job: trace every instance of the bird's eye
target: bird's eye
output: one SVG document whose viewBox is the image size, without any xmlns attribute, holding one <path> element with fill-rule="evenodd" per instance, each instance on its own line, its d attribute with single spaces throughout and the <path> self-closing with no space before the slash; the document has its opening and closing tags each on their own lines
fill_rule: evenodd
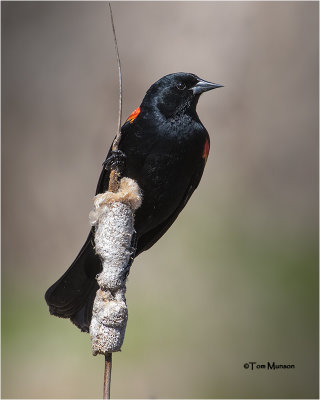
<svg viewBox="0 0 320 400">
<path fill-rule="evenodd" d="M 184 90 L 186 87 L 187 86 L 183 83 L 179 83 L 175 86 L 180 90 Z"/>
</svg>

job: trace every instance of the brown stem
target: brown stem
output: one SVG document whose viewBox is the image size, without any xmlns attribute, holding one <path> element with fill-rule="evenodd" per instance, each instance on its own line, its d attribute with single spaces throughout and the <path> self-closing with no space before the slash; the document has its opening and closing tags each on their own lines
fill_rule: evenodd
<svg viewBox="0 0 320 400">
<path fill-rule="evenodd" d="M 119 105 L 118 124 L 118 128 L 117 135 L 113 143 L 112 150 L 114 151 L 118 149 L 118 147 L 121 137 L 121 128 L 122 106 L 122 78 L 121 65 L 118 46 L 117 41 L 114 23 L 112 10 L 110 1 L 108 2 L 109 6 L 111 20 L 114 39 L 115 49 L 117 58 L 117 62 L 119 79 Z"/>
<path fill-rule="evenodd" d="M 116 36 L 111 5 L 108 1 L 109 7 L 111 20 L 117 59 L 119 78 L 119 91 L 120 89 L 119 98 L 119 106 L 118 125 L 118 129 L 117 134 L 112 145 L 112 150 L 114 151 L 118 150 L 118 146 L 121 138 L 121 126 L 122 104 L 122 79 L 120 59 Z M 110 399 L 111 374 L 112 364 L 112 353 L 105 353 L 105 363 L 104 380 L 103 399 Z M 109 185 L 108 190 L 113 192 L 117 192 L 119 188 L 120 176 L 120 171 L 116 168 L 111 170 L 109 180 Z"/>
<path fill-rule="evenodd" d="M 117 169 L 113 169 L 110 171 L 109 184 L 108 191 L 116 193 L 119 189 L 120 181 L 121 175 L 120 177 L 120 173 Z"/>
<path fill-rule="evenodd" d="M 120 58 L 115 29 L 111 4 L 112 3 L 108 2 L 112 26 L 114 41 L 117 59 L 118 72 L 119 78 L 119 105 L 118 124 L 118 128 L 117 133 L 112 145 L 112 150 L 114 151 L 118 150 L 118 148 L 121 138 L 121 127 L 122 105 L 122 78 Z M 109 181 L 109 185 L 108 190 L 112 192 L 117 192 L 119 188 L 119 184 L 121 176 L 117 168 L 111 170 Z"/>
<path fill-rule="evenodd" d="M 110 399 L 110 391 L 111 379 L 112 359 L 112 353 L 106 353 L 105 356 L 105 363 L 104 380 L 104 384 L 103 399 Z"/>
</svg>

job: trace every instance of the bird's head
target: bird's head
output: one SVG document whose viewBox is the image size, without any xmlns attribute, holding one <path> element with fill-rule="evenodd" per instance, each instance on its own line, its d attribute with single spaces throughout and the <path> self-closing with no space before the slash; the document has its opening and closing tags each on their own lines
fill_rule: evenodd
<svg viewBox="0 0 320 400">
<path fill-rule="evenodd" d="M 201 93 L 224 86 L 206 81 L 191 73 L 178 72 L 164 76 L 152 85 L 147 92 L 142 103 L 142 106 L 147 106 L 156 107 L 165 117 L 169 118 L 178 114 L 185 113 L 195 113 L 197 103 Z"/>
</svg>

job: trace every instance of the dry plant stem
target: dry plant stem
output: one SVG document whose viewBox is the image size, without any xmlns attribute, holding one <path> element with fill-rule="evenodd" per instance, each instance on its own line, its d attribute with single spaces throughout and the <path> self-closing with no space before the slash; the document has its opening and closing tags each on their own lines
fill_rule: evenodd
<svg viewBox="0 0 320 400">
<path fill-rule="evenodd" d="M 109 184 L 108 190 L 115 193 L 119 190 L 120 178 L 120 174 L 118 170 L 117 169 L 113 169 L 110 171 Z"/>
<path fill-rule="evenodd" d="M 119 104 L 118 123 L 118 127 L 117 134 L 113 142 L 112 147 L 112 151 L 117 151 L 121 138 L 121 130 L 122 108 L 122 78 L 121 65 L 118 46 L 117 41 L 114 23 L 112 10 L 110 1 L 108 2 L 112 26 L 117 61 L 119 80 Z M 116 168 L 112 168 L 110 173 L 109 186 L 108 190 L 112 192 L 117 192 L 119 188 L 120 174 Z"/>
<path fill-rule="evenodd" d="M 104 380 L 104 384 L 103 399 L 110 399 L 110 391 L 111 379 L 112 359 L 112 353 L 106 353 L 105 356 L 105 363 Z"/>
<path fill-rule="evenodd" d="M 126 279 L 129 273 L 130 261 L 134 255 L 134 250 L 132 246 L 134 234 L 134 211 L 141 206 L 142 198 L 139 187 L 135 181 L 129 178 L 122 178 L 118 192 L 109 191 L 94 196 L 94 208 L 89 217 L 91 223 L 95 228 L 95 251 L 100 256 L 102 264 L 102 270 L 96 277 L 99 287 L 93 304 L 92 317 L 89 329 L 93 355 L 101 354 L 106 355 L 113 352 L 120 351 L 123 343 L 128 316 L 125 294 L 126 290 Z M 108 374 L 108 363 L 104 374 Z M 108 386 L 108 379 L 104 380 Z"/>
<path fill-rule="evenodd" d="M 109 3 L 108 1 L 111 20 L 117 59 L 119 78 L 119 106 L 118 123 L 118 127 L 117 134 L 113 142 L 112 146 L 112 150 L 114 151 L 118 150 L 119 143 L 121 139 L 121 128 L 122 106 L 122 79 L 120 59 L 115 30 L 112 10 L 110 1 Z M 106 352 L 105 355 L 104 385 L 103 394 L 103 399 L 110 399 L 111 376 L 112 362 L 112 353 Z M 120 185 L 120 178 L 121 178 L 119 170 L 116 167 L 110 170 L 109 185 L 108 190 L 115 193 L 118 192 Z"/>
<path fill-rule="evenodd" d="M 112 146 L 112 150 L 115 151 L 119 148 L 118 147 L 121 137 L 121 130 L 122 108 L 122 76 L 120 59 L 117 41 L 114 23 L 112 10 L 110 1 L 109 3 L 108 1 L 109 7 L 111 20 L 114 39 L 115 48 L 116 52 L 118 69 L 119 79 L 119 104 L 118 125 L 118 129 L 117 134 Z"/>
</svg>

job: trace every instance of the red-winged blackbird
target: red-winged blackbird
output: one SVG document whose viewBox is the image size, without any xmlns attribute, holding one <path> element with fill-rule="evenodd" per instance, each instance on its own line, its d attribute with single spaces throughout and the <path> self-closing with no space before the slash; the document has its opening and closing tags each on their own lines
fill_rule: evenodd
<svg viewBox="0 0 320 400">
<path fill-rule="evenodd" d="M 141 104 L 129 117 L 121 129 L 122 135 L 118 152 L 109 151 L 97 185 L 96 194 L 104 192 L 108 189 L 110 165 L 118 162 L 122 167 L 122 174 L 137 181 L 143 193 L 143 204 L 135 213 L 136 247 L 135 256 L 148 249 L 168 230 L 186 204 L 193 192 L 199 184 L 209 152 L 210 142 L 208 133 L 202 124 L 196 112 L 196 106 L 201 93 L 223 86 L 205 81 L 190 73 L 174 73 L 163 77 L 150 87 Z M 62 277 L 47 290 L 45 297 L 51 314 L 69 319 L 83 331 L 88 331 L 91 319 L 93 303 L 98 286 L 95 277 L 102 269 L 100 258 L 94 252 L 94 228 L 92 228 L 86 241 L 76 259 Z"/>
</svg>

